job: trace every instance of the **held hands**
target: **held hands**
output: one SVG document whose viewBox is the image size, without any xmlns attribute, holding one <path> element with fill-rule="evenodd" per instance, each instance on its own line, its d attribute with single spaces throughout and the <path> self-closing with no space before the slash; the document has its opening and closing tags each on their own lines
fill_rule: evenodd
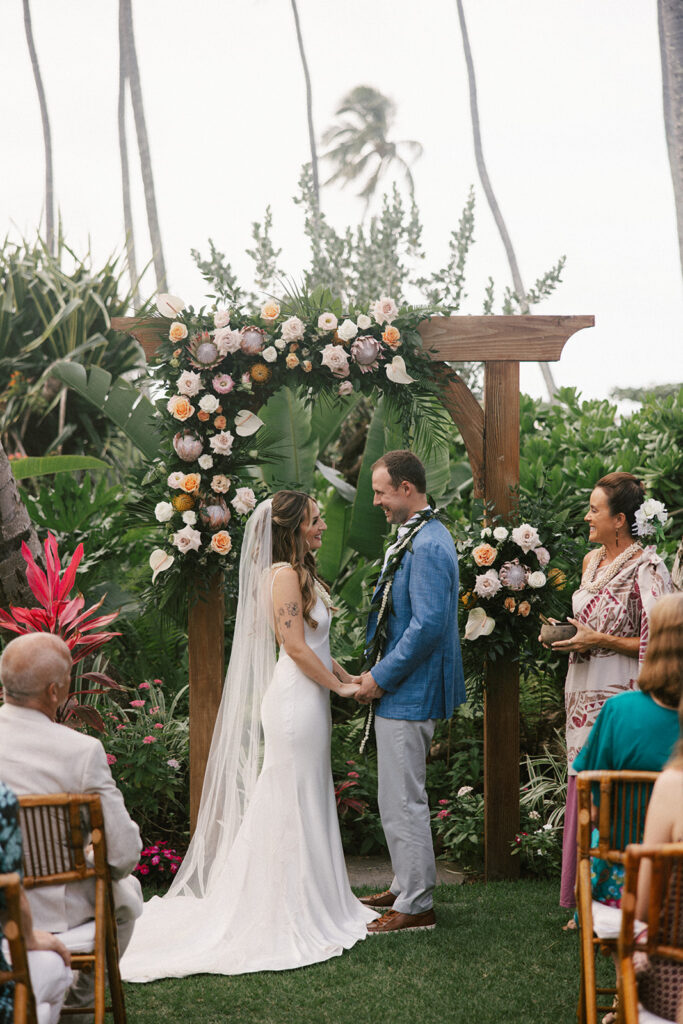
<svg viewBox="0 0 683 1024">
<path fill-rule="evenodd" d="M 376 684 L 370 672 L 363 672 L 360 677 L 360 686 L 355 695 L 356 701 L 367 706 L 373 699 L 380 698 L 386 692 Z"/>
<path fill-rule="evenodd" d="M 349 682 L 340 681 L 337 691 L 339 696 L 351 698 L 351 697 L 355 697 L 359 689 L 360 681 L 360 676 L 351 676 L 347 674 Z"/>
</svg>

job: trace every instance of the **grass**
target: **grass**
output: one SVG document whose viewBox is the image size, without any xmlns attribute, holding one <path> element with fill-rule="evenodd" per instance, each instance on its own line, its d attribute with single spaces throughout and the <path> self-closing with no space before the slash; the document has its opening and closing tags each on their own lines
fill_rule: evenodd
<svg viewBox="0 0 683 1024">
<path fill-rule="evenodd" d="M 557 906 L 558 884 L 541 880 L 437 887 L 435 897 L 438 925 L 434 932 L 370 937 L 334 960 L 293 971 L 228 977 L 205 975 L 125 987 L 129 1019 L 136 1024 L 340 1024 L 546 1024 L 573 1024 L 578 990 L 578 942 L 576 934 L 561 931 L 568 913 Z"/>
</svg>

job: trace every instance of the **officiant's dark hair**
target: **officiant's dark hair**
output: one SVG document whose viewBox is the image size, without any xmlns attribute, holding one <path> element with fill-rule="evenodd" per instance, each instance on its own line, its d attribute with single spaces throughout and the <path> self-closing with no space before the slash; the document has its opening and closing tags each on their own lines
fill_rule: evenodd
<svg viewBox="0 0 683 1024">
<path fill-rule="evenodd" d="M 414 485 L 419 494 L 426 494 L 426 476 L 424 466 L 418 457 L 409 450 L 395 450 L 385 454 L 373 464 L 372 469 L 384 466 L 388 471 L 393 489 L 397 489 L 404 480 Z"/>
<path fill-rule="evenodd" d="M 305 544 L 299 527 L 308 520 L 311 503 L 316 500 L 304 492 L 285 490 L 280 490 L 273 495 L 271 524 L 272 534 L 272 562 L 289 562 L 297 573 L 302 595 L 303 615 L 306 622 L 314 629 L 318 624 L 310 613 L 317 600 L 315 585 L 316 580 L 329 592 L 327 584 L 318 576 L 315 558 Z"/>
</svg>

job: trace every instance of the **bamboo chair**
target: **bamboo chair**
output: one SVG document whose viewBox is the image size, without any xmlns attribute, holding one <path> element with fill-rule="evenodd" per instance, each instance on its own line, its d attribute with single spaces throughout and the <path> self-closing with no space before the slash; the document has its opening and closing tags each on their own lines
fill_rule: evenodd
<svg viewBox="0 0 683 1024">
<path fill-rule="evenodd" d="M 605 955 L 616 954 L 617 939 L 600 938 L 594 935 L 590 870 L 592 855 L 611 863 L 623 863 L 627 845 L 639 842 L 642 837 L 647 806 L 658 772 L 613 771 L 585 771 L 577 775 L 578 818 L 577 825 L 578 856 L 576 894 L 579 922 L 580 956 L 580 988 L 577 1012 L 578 1024 L 597 1024 L 598 1017 L 611 1009 L 616 988 L 596 987 L 596 956 L 599 949 Z M 597 826 L 599 833 L 598 846 L 591 847 L 591 834 L 593 827 L 591 811 L 591 794 L 594 786 L 600 793 Z M 605 996 L 609 997 L 608 1004 L 602 1001 Z"/>
<path fill-rule="evenodd" d="M 645 951 L 650 958 L 659 957 L 679 963 L 683 973 L 683 842 L 650 846 L 628 845 L 625 855 L 625 877 L 622 898 L 622 919 L 618 946 L 620 969 L 620 1021 L 624 1024 L 636 1024 L 646 1016 L 651 1020 L 662 1020 L 639 1009 L 637 987 L 633 959 L 634 950 Z M 647 922 L 647 937 L 635 943 L 634 928 L 638 873 L 643 859 L 649 859 L 651 863 L 651 874 Z"/>
<path fill-rule="evenodd" d="M 14 1024 L 37 1024 L 37 1011 L 29 973 L 28 958 L 22 927 L 20 903 L 21 883 L 18 873 L 0 874 L 0 890 L 4 893 L 6 901 L 7 917 L 3 927 L 4 936 L 8 942 L 12 966 L 10 971 L 0 971 L 0 986 L 10 982 L 14 982 L 14 1007 L 13 1020 Z"/>
<path fill-rule="evenodd" d="M 62 1014 L 93 1012 L 95 1024 L 104 1024 L 106 1013 L 112 1012 L 115 1024 L 126 1024 L 127 1019 L 119 966 L 119 952 L 110 874 L 106 856 L 106 844 L 100 796 L 84 794 L 49 794 L 19 796 L 23 848 L 24 888 L 28 889 L 79 882 L 92 878 L 95 890 L 94 911 L 94 938 L 89 952 L 72 952 L 72 969 L 77 970 L 94 970 L 94 1005 L 89 1008 L 63 1008 Z M 111 1004 L 106 1005 L 105 992 L 106 975 L 108 976 Z M 87 844 L 92 845 L 92 853 L 84 851 Z"/>
</svg>

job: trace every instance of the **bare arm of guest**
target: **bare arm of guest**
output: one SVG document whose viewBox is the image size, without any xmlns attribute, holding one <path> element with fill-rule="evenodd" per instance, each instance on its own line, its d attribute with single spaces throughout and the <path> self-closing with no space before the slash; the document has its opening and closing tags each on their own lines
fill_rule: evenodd
<svg viewBox="0 0 683 1024">
<path fill-rule="evenodd" d="M 681 797 L 683 785 L 683 772 L 674 768 L 664 770 L 655 783 L 648 807 L 643 837 L 643 845 L 657 845 L 674 841 L 679 834 L 681 811 Z M 636 917 L 641 920 L 647 920 L 651 873 L 651 863 L 645 858 L 641 863 L 639 871 L 636 910 Z"/>
<path fill-rule="evenodd" d="M 280 644 L 304 674 L 321 686 L 345 697 L 353 696 L 358 688 L 355 683 L 344 681 L 326 667 L 305 640 L 302 596 L 296 571 L 292 568 L 282 568 L 276 574 L 273 581 L 273 606 L 276 635 Z"/>
</svg>

